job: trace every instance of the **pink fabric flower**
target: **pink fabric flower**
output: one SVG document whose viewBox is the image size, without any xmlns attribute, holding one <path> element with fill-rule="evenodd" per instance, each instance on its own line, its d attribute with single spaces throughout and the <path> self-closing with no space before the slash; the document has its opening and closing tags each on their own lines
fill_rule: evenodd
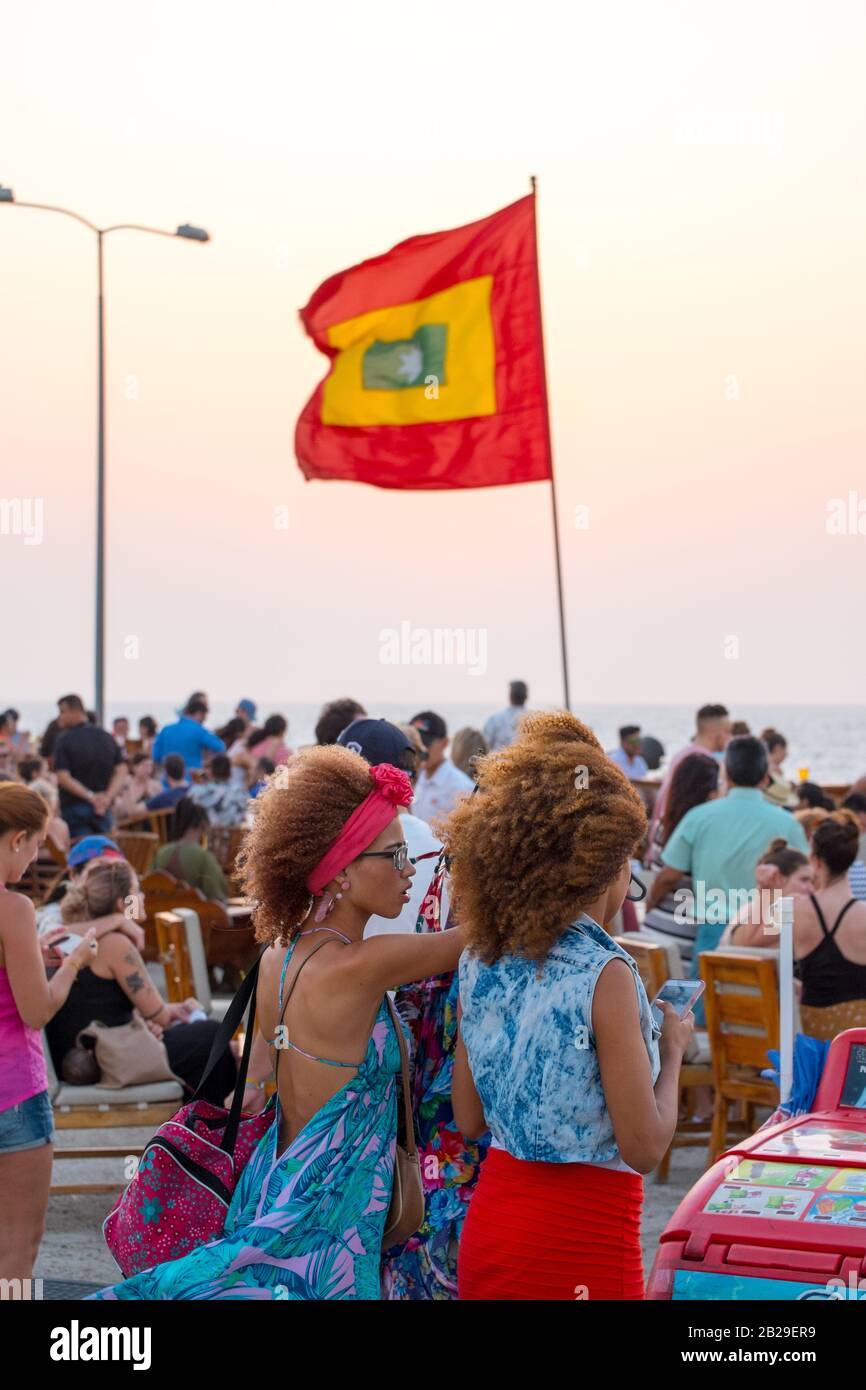
<svg viewBox="0 0 866 1390">
<path fill-rule="evenodd" d="M 386 763 L 369 768 L 370 776 L 380 794 L 393 805 L 404 807 L 409 805 L 413 798 L 413 791 L 411 782 L 406 772 Z"/>
</svg>

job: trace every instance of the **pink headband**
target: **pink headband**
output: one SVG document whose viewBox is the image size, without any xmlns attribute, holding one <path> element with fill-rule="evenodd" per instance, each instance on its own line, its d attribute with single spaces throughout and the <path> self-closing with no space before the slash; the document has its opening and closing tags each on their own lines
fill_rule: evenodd
<svg viewBox="0 0 866 1390">
<path fill-rule="evenodd" d="M 306 879 L 307 889 L 313 894 L 319 894 L 336 874 L 368 847 L 394 818 L 398 808 L 409 806 L 413 797 L 412 785 L 406 773 L 388 764 L 380 764 L 368 770 L 374 788 L 349 817 L 338 836 Z"/>
</svg>

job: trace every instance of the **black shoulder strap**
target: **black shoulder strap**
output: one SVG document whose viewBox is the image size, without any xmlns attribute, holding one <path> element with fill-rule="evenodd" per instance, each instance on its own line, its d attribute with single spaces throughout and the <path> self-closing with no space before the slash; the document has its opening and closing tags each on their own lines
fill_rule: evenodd
<svg viewBox="0 0 866 1390">
<path fill-rule="evenodd" d="M 248 1007 L 249 1012 L 243 1053 L 238 1071 L 236 1085 L 228 1120 L 220 1147 L 229 1154 L 233 1153 L 237 1135 L 255 1027 L 256 1001 L 255 991 L 258 979 L 260 964 L 265 947 L 245 977 L 230 1004 L 213 1040 L 207 1062 L 200 1078 L 198 1087 L 192 1099 L 198 1099 L 206 1082 L 229 1045 Z"/>
<path fill-rule="evenodd" d="M 858 900 L 852 897 L 845 905 L 840 912 L 832 928 L 828 934 L 831 939 L 835 936 L 837 930 L 847 912 Z"/>
<path fill-rule="evenodd" d="M 823 913 L 814 894 L 810 894 L 810 899 L 822 930 L 822 934 L 826 937 L 830 936 Z"/>
</svg>

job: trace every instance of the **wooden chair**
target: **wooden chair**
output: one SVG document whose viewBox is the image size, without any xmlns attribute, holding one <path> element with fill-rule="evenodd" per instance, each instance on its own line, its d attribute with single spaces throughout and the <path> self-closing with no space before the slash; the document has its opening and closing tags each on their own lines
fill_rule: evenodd
<svg viewBox="0 0 866 1390">
<path fill-rule="evenodd" d="M 159 955 L 155 923 L 156 913 L 173 912 L 181 908 L 191 909 L 199 920 L 208 967 L 220 966 L 234 977 L 249 969 L 256 959 L 257 948 L 251 922 L 234 922 L 220 902 L 206 899 L 202 893 L 165 871 L 153 871 L 141 881 L 144 907 L 146 942 L 144 959 L 157 960 Z"/>
<path fill-rule="evenodd" d="M 660 944 L 639 940 L 636 932 L 613 938 L 615 942 L 634 959 L 649 1000 L 653 999 L 669 977 L 667 953 Z"/>
<path fill-rule="evenodd" d="M 678 951 L 669 953 L 663 944 L 640 939 L 640 934 L 632 933 L 615 939 L 618 944 L 634 958 L 649 998 L 653 999 L 668 978 L 680 978 L 682 969 Z M 706 1122 L 679 1118 L 674 1136 L 656 1171 L 656 1182 L 663 1183 L 668 1179 L 672 1150 L 679 1147 L 708 1146 L 708 1154 L 712 1134 Z M 714 1080 L 712 1067 L 702 1059 L 691 1062 L 684 1061 L 680 1073 L 680 1108 L 689 1104 L 688 1092 L 698 1087 L 712 1087 Z"/>
<path fill-rule="evenodd" d="M 230 827 L 210 827 L 207 834 L 207 846 L 217 859 L 222 869 L 230 876 L 233 872 L 235 863 L 245 832 L 245 826 L 232 826 Z"/>
<path fill-rule="evenodd" d="M 206 845 L 217 859 L 223 871 L 230 888 L 233 893 L 241 890 L 235 871 L 235 867 L 240 847 L 246 831 L 244 826 L 232 826 L 230 827 L 212 827 L 208 828 Z"/>
<path fill-rule="evenodd" d="M 700 961 L 701 976 L 707 986 L 704 996 L 711 1050 L 713 1077 L 716 1094 L 712 1133 L 711 1160 L 715 1160 L 728 1146 L 728 1111 L 730 1102 L 742 1103 L 745 1134 L 754 1131 L 756 1105 L 775 1109 L 779 1102 L 779 1092 L 774 1082 L 762 1078 L 759 1073 L 769 1065 L 767 1050 L 779 1047 L 779 1016 L 777 970 L 773 960 L 727 951 L 701 952 Z"/>
<path fill-rule="evenodd" d="M 114 833 L 115 841 L 127 860 L 141 879 L 149 872 L 160 843 L 158 834 L 154 832 L 119 830 Z"/>
<path fill-rule="evenodd" d="M 190 909 L 181 908 L 174 912 L 163 911 L 155 914 L 155 924 L 160 961 L 165 969 L 166 996 L 169 1003 L 181 1002 L 191 997 L 197 998 L 206 1012 L 211 1013 L 212 1000 L 202 933 L 196 912 Z"/>
<path fill-rule="evenodd" d="M 128 818 L 118 823 L 116 829 L 122 831 L 154 833 L 158 838 L 158 848 L 169 843 L 171 825 L 174 814 L 174 808 L 167 808 L 162 810 L 145 812 L 137 816 Z"/>
<path fill-rule="evenodd" d="M 55 1128 L 82 1130 L 145 1126 L 152 1130 L 172 1117 L 183 1101 L 183 1089 L 177 1081 L 166 1081 L 112 1090 L 96 1086 L 72 1086 L 58 1080 L 43 1032 L 43 1045 Z M 116 1193 L 125 1187 L 129 1179 L 124 1160 L 130 1157 L 140 1157 L 144 1147 L 126 1144 L 121 1146 L 55 1147 L 54 1159 L 111 1159 L 116 1161 L 117 1180 L 108 1183 L 51 1184 L 51 1194 Z"/>
<path fill-rule="evenodd" d="M 44 844 L 52 857 L 34 860 L 20 880 L 15 885 L 15 889 L 31 899 L 35 906 L 43 905 L 67 874 L 67 857 L 48 836 Z"/>
</svg>

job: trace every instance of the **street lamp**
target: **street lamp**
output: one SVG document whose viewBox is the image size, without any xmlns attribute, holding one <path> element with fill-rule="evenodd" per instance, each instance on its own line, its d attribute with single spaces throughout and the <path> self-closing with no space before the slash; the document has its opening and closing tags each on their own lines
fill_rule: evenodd
<svg viewBox="0 0 866 1390">
<path fill-rule="evenodd" d="M 0 185 L 0 203 L 12 203 L 19 207 L 58 213 L 72 218 L 88 228 L 97 237 L 98 279 L 98 372 L 96 578 L 94 705 L 100 723 L 104 722 L 104 649 L 105 611 L 104 588 L 105 547 L 105 349 L 103 270 L 103 238 L 111 232 L 128 230 L 207 243 L 211 239 L 207 230 L 188 224 L 179 225 L 174 232 L 136 224 L 119 224 L 104 228 L 98 227 L 82 216 L 65 208 L 16 200 L 12 189 Z"/>
</svg>

